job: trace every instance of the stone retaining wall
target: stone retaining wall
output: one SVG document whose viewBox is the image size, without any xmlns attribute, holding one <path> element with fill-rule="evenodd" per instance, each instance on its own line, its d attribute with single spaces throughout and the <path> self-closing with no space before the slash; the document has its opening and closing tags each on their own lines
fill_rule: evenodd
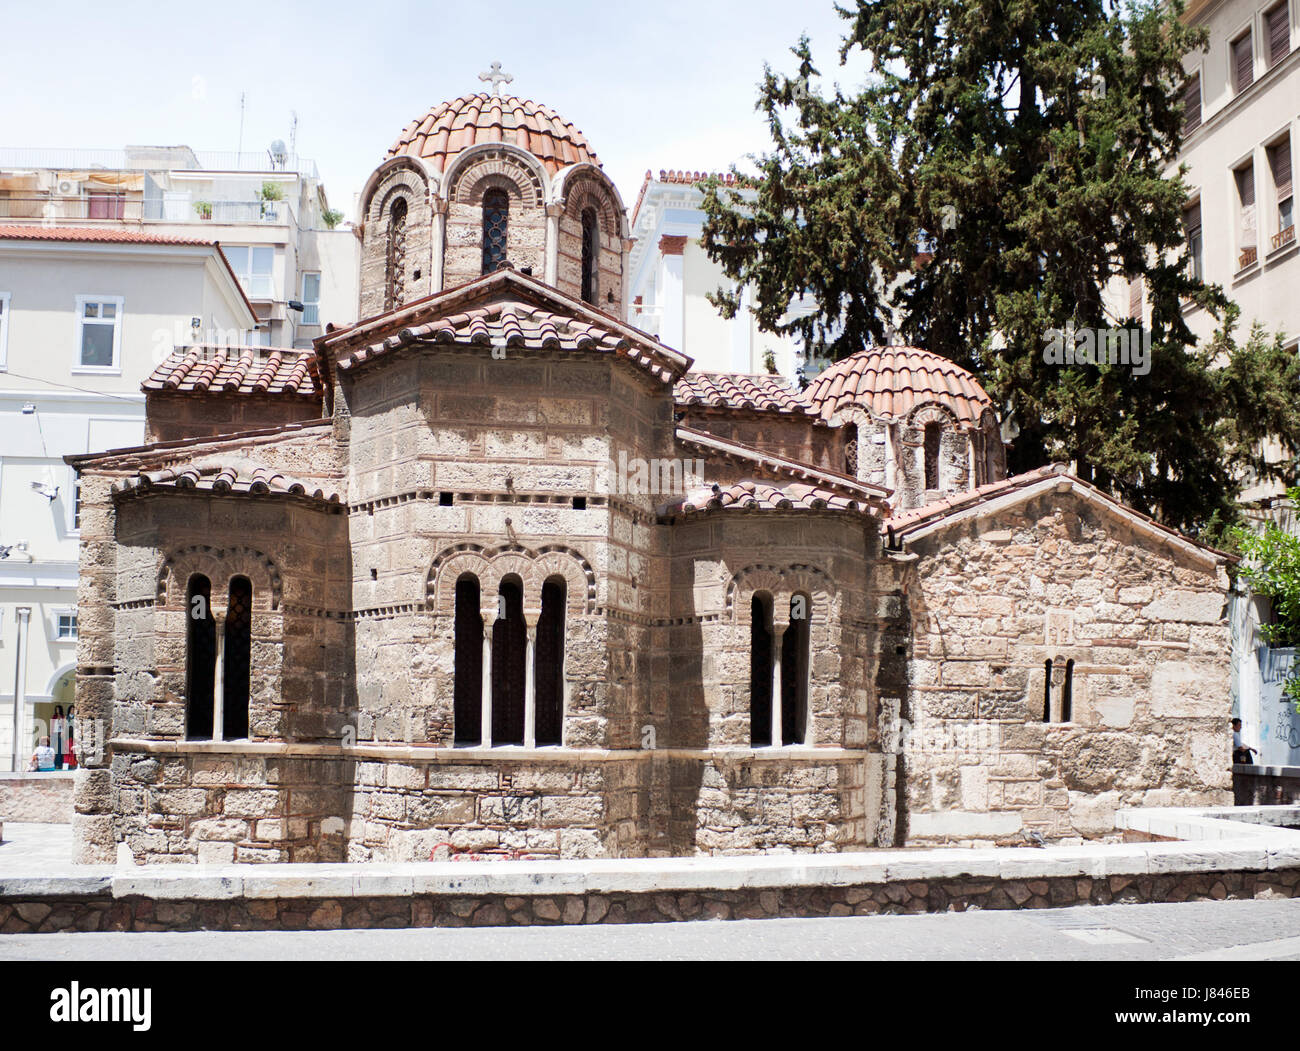
<svg viewBox="0 0 1300 1051">
<path fill-rule="evenodd" d="M 927 913 L 976 909 L 1035 909 L 1093 904 L 1289 898 L 1300 897 L 1300 868 L 1280 870 L 1009 880 L 970 877 L 848 886 L 719 889 L 692 891 L 597 893 L 562 895 L 442 895 L 201 900 L 161 900 L 138 896 L 115 898 L 106 893 L 63 897 L 0 898 L 0 933 L 39 933 L 70 931 L 290 930 L 593 924 Z"/>
</svg>

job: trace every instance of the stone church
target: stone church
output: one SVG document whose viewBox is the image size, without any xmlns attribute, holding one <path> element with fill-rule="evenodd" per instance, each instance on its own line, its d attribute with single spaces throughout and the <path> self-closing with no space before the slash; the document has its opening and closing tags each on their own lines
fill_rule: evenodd
<svg viewBox="0 0 1300 1051">
<path fill-rule="evenodd" d="M 413 860 L 454 856 L 573 858 L 857 850 L 874 846 L 1015 843 L 1113 837 L 1117 807 L 1228 802 L 1230 781 L 1225 557 L 1130 510 L 1057 465 L 1008 478 L 996 409 L 975 378 L 935 352 L 900 346 L 864 349 L 795 390 L 777 376 L 694 373 L 689 358 L 626 323 L 628 232 L 624 203 L 583 134 L 551 109 L 519 98 L 476 94 L 438 105 L 404 129 L 363 190 L 361 323 L 325 332 L 310 352 L 197 346 L 172 354 L 145 383 L 148 445 L 75 458 L 83 497 L 77 700 L 83 750 L 74 824 L 79 860 L 111 860 L 122 843 L 138 862 Z"/>
</svg>

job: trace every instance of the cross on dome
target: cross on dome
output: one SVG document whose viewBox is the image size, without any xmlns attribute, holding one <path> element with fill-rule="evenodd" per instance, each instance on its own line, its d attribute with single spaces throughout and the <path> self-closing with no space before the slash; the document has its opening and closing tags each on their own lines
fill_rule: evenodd
<svg viewBox="0 0 1300 1051">
<path fill-rule="evenodd" d="M 479 74 L 479 79 L 486 82 L 491 81 L 494 95 L 501 96 L 501 83 L 509 83 L 513 81 L 513 76 L 502 71 L 501 62 L 492 62 L 489 71 Z"/>
</svg>

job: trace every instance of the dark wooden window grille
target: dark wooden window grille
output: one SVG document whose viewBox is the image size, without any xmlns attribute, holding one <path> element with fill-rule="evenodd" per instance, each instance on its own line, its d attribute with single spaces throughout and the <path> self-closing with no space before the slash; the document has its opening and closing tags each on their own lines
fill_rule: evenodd
<svg viewBox="0 0 1300 1051">
<path fill-rule="evenodd" d="M 483 228 L 482 235 L 482 273 L 487 274 L 502 268 L 507 262 L 509 206 L 509 198 L 505 191 L 500 189 L 493 189 L 486 192 L 483 200 L 482 217 Z"/>
<path fill-rule="evenodd" d="M 597 214 L 595 208 L 587 208 L 582 213 L 582 256 L 581 260 L 582 274 L 582 299 L 589 303 L 595 303 L 598 291 L 599 229 Z"/>
</svg>

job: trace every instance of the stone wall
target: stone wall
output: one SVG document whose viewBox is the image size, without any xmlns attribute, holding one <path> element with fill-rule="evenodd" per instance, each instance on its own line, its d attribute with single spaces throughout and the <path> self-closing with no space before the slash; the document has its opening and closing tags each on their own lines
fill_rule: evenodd
<svg viewBox="0 0 1300 1051">
<path fill-rule="evenodd" d="M 949 526 L 912 543 L 900 563 L 914 635 L 903 716 L 907 842 L 1016 842 L 1032 831 L 1052 840 L 1113 837 L 1115 809 L 1136 806 L 1187 806 L 1224 802 L 1229 786 L 1229 635 L 1224 613 L 1226 578 L 1213 557 L 1182 551 L 1070 489 Z M 1063 713 L 1068 665 L 1073 711 Z M 1046 661 L 1053 661 L 1049 687 Z"/>
<path fill-rule="evenodd" d="M 320 394 L 313 398 L 239 395 L 235 397 L 219 392 L 200 394 L 190 392 L 168 393 L 150 391 L 146 393 L 146 443 L 167 442 L 196 437 L 210 437 L 316 420 L 322 418 L 323 408 Z"/>
<path fill-rule="evenodd" d="M 59 773 L 0 774 L 0 821 L 67 824 L 72 821 L 74 778 L 72 771 Z"/>
</svg>

